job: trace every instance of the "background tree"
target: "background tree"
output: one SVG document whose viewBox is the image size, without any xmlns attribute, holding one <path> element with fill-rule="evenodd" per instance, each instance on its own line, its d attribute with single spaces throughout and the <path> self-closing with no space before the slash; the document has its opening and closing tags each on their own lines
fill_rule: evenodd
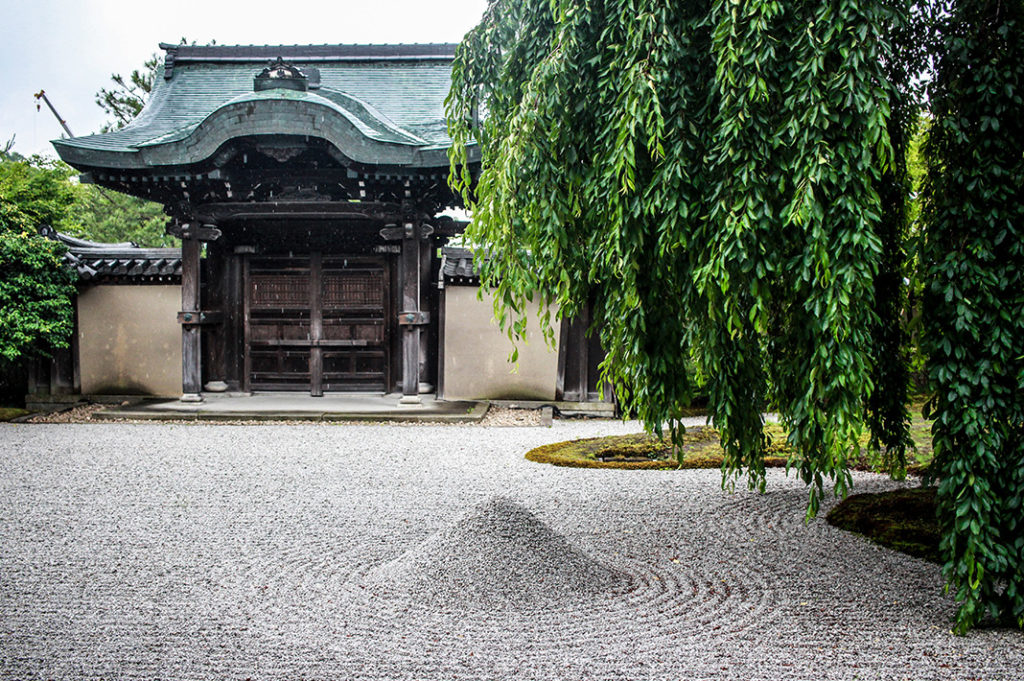
<svg viewBox="0 0 1024 681">
<path fill-rule="evenodd" d="M 73 326 L 72 299 L 76 274 L 64 264 L 65 245 L 37 235 L 39 224 L 64 225 L 74 193 L 68 179 L 67 166 L 35 157 L 31 161 L 6 156 L 0 159 L 0 372 L 5 372 L 26 357 L 49 355 L 53 349 L 66 347 Z"/>
<path fill-rule="evenodd" d="M 168 221 L 161 204 L 109 190 L 104 190 L 92 185 L 78 185 L 76 199 L 70 210 L 69 218 L 73 225 L 68 231 L 74 235 L 100 242 L 117 242 L 130 241 L 144 247 L 165 247 L 178 245 L 178 241 L 164 232 Z"/>
<path fill-rule="evenodd" d="M 924 150 L 928 169 L 923 213 L 925 229 L 921 259 L 925 284 L 924 341 L 932 390 L 928 408 L 935 419 L 933 476 L 939 480 L 938 497 L 945 571 L 960 602 L 957 629 L 964 632 L 986 615 L 1001 617 L 1024 628 L 1024 236 L 1024 4 L 1018 0 L 955 0 L 941 28 L 938 74 L 929 92 L 932 120 Z"/>
<path fill-rule="evenodd" d="M 70 180 L 76 172 L 69 166 L 57 160 L 39 156 L 27 158 L 9 150 L 0 154 L 0 195 L 3 199 L 0 212 L 9 230 L 32 229 L 35 225 L 46 224 L 59 230 L 73 229 L 75 225 L 70 216 L 70 208 L 77 199 L 76 187 Z"/>
</svg>

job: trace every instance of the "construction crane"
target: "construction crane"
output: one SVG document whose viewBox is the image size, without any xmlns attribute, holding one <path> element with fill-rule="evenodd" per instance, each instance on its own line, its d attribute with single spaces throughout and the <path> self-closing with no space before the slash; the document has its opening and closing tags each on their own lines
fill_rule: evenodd
<svg viewBox="0 0 1024 681">
<path fill-rule="evenodd" d="M 38 93 L 34 94 L 36 101 L 37 112 L 41 110 L 40 99 L 46 104 L 69 137 L 74 137 L 74 135 L 64 119 L 62 119 L 57 111 L 46 95 L 44 90 L 41 89 Z"/>
</svg>

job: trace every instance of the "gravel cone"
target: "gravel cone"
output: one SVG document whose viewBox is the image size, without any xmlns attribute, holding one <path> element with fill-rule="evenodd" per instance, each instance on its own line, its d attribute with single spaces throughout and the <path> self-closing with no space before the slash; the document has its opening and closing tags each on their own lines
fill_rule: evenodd
<svg viewBox="0 0 1024 681">
<path fill-rule="evenodd" d="M 502 608 L 525 609 L 557 607 L 608 592 L 628 583 L 625 576 L 596 561 L 515 502 L 498 497 L 476 506 L 449 526 L 398 558 L 371 571 L 363 583 L 375 596 L 397 598 L 435 607 L 482 609 Z"/>
</svg>

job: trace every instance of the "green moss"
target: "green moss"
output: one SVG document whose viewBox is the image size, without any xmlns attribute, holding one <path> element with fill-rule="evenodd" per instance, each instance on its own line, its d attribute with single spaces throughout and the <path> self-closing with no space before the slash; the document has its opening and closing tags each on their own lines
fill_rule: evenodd
<svg viewBox="0 0 1024 681">
<path fill-rule="evenodd" d="M 533 449 L 526 454 L 526 458 L 531 461 L 569 467 L 600 468 L 663 469 L 672 467 L 672 463 L 665 455 L 666 443 L 648 434 L 635 434 L 637 435 L 615 436 L 575 440 L 550 444 Z"/>
<path fill-rule="evenodd" d="M 940 532 L 936 515 L 935 487 L 922 487 L 882 493 L 852 495 L 835 507 L 827 516 L 828 522 L 838 528 L 859 534 L 882 546 L 933 562 L 941 564 L 939 549 Z"/>
<path fill-rule="evenodd" d="M 669 442 L 649 434 L 639 434 L 583 439 L 545 445 L 532 450 L 525 455 L 527 459 L 535 462 L 570 467 L 631 469 L 718 468 L 722 465 L 723 454 L 719 444 L 719 432 L 709 427 L 693 427 L 686 430 L 682 447 L 683 461 L 681 467 Z M 784 466 L 786 460 L 784 456 L 773 455 L 766 460 L 767 466 Z"/>
<path fill-rule="evenodd" d="M 0 422 L 5 422 L 30 413 L 30 412 L 24 409 L 8 407 L 0 407 Z"/>
<path fill-rule="evenodd" d="M 692 427 L 685 432 L 683 449 L 684 457 L 683 464 L 679 466 L 668 442 L 648 434 L 640 434 L 576 440 L 542 446 L 528 452 L 526 458 L 531 461 L 569 467 L 647 469 L 700 468 L 719 468 L 723 460 L 718 431 L 709 427 Z M 909 430 L 915 447 L 908 452 L 907 473 L 922 475 L 932 460 L 931 423 L 920 416 L 920 408 L 911 411 L 914 416 Z M 767 423 L 764 428 L 768 443 L 765 462 L 767 467 L 780 467 L 795 456 L 787 441 L 787 431 L 778 423 Z M 880 470 L 871 460 L 867 451 L 869 434 L 865 433 L 861 439 L 861 455 L 850 463 L 855 470 L 874 471 Z"/>
<path fill-rule="evenodd" d="M 528 452 L 526 458 L 532 461 L 570 467 L 642 469 L 703 468 L 719 468 L 723 460 L 718 431 L 710 427 L 692 427 L 685 432 L 683 449 L 684 457 L 683 463 L 680 467 L 668 442 L 648 434 L 640 434 L 576 440 L 542 446 Z M 923 474 L 932 460 L 931 423 L 921 416 L 921 405 L 910 405 L 912 417 L 910 432 L 914 446 L 907 454 L 907 473 L 917 475 Z M 763 429 L 768 441 L 765 464 L 769 467 L 784 466 L 788 460 L 796 458 L 789 445 L 787 431 L 778 423 L 767 423 Z M 879 466 L 872 462 L 867 450 L 870 434 L 865 432 L 860 439 L 861 454 L 851 462 L 852 469 L 865 471 L 880 471 Z"/>
</svg>

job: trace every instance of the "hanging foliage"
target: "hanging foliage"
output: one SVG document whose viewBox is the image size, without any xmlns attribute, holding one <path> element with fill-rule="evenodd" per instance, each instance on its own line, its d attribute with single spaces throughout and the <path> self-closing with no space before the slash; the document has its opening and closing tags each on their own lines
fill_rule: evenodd
<svg viewBox="0 0 1024 681">
<path fill-rule="evenodd" d="M 924 205 L 925 241 L 921 257 L 925 282 L 924 343 L 933 395 L 928 407 L 935 420 L 933 428 L 935 459 L 932 470 L 939 483 L 938 497 L 946 575 L 960 602 L 956 629 L 964 632 L 988 614 L 1024 627 L 1024 199 L 1024 4 L 1019 0 L 956 0 L 942 29 L 937 78 L 929 91 L 933 118 L 925 148 L 928 168 Z"/>
<path fill-rule="evenodd" d="M 903 225 L 883 225 L 882 186 L 893 166 L 889 111 L 893 93 L 884 64 L 888 37 L 904 16 L 890 4 L 835 0 L 806 3 L 648 0 L 492 0 L 481 24 L 468 35 L 457 53 L 448 110 L 452 139 L 453 185 L 465 194 L 475 216 L 468 235 L 491 256 L 481 264 L 483 280 L 496 291 L 498 318 L 512 334 L 523 327 L 524 301 L 535 298 L 571 317 L 590 301 L 608 358 L 602 367 L 624 408 L 653 429 L 665 427 L 678 439 L 680 417 L 692 391 L 685 367 L 693 360 L 707 381 L 712 422 L 721 432 L 728 473 L 747 469 L 752 487 L 764 484 L 762 414 L 770 404 L 780 411 L 802 477 L 811 485 L 810 513 L 814 513 L 826 479 L 842 494 L 849 483 L 846 461 L 858 446 L 866 414 L 877 424 L 880 443 L 896 448 L 894 470 L 900 469 L 906 436 L 905 387 L 892 394 L 873 389 L 883 345 L 894 343 L 888 318 L 899 311 L 902 257 L 889 251 Z M 482 161 L 478 177 L 471 177 L 466 151 L 476 142 Z M 875 308 L 878 272 L 890 274 L 881 311 Z"/>
</svg>

